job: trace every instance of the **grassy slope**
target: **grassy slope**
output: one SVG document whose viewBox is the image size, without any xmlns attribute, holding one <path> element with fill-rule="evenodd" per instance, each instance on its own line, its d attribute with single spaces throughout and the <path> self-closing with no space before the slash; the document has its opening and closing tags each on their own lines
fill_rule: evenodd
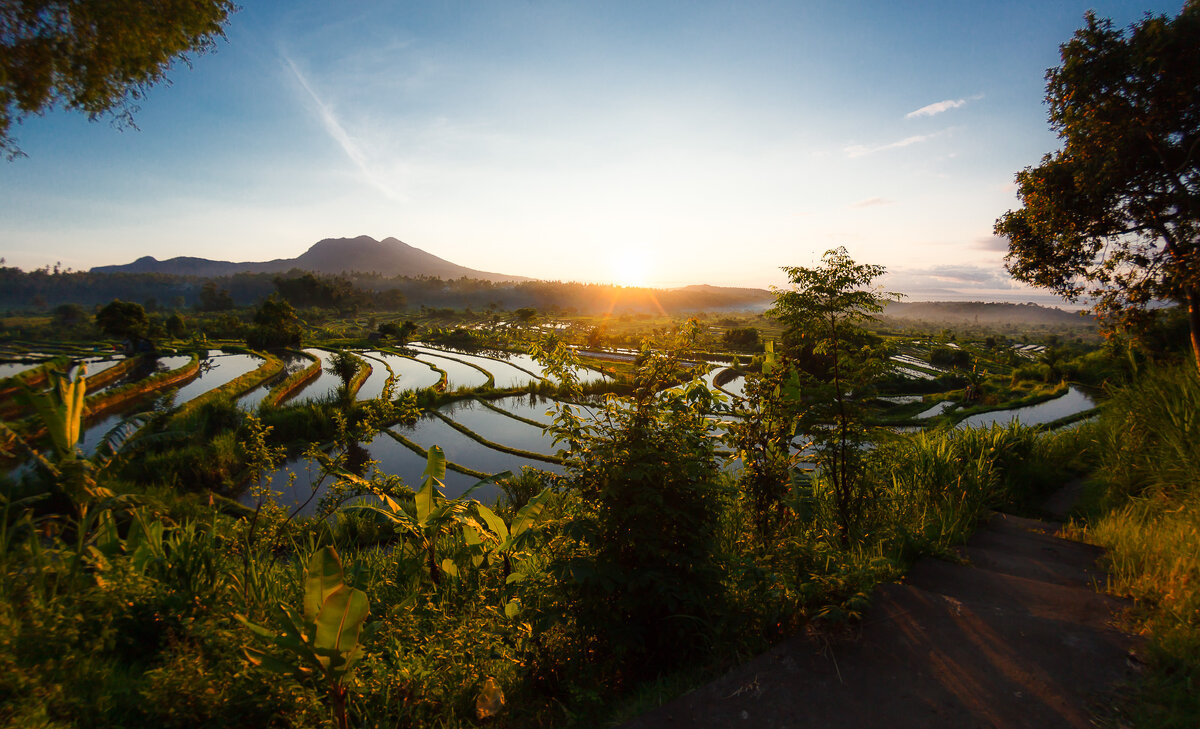
<svg viewBox="0 0 1200 729">
<path fill-rule="evenodd" d="M 1133 627 L 1148 636 L 1147 669 L 1139 685 L 1132 687 L 1124 705 L 1128 720 L 1138 727 L 1200 727 L 1200 384 L 1193 366 L 1189 365 L 1146 372 L 1133 384 L 1115 391 L 1099 423 L 1083 427 L 1091 433 L 1099 461 L 1076 531 L 1081 538 L 1106 547 L 1111 576 L 1110 591 L 1136 599 Z"/>
</svg>

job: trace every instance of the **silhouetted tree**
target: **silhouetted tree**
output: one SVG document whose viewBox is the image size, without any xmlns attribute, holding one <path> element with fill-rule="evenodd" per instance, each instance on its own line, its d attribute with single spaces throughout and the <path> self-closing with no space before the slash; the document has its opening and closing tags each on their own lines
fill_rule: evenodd
<svg viewBox="0 0 1200 729">
<path fill-rule="evenodd" d="M 831 486 L 841 541 L 848 542 L 856 530 L 867 495 L 863 474 L 863 447 L 868 439 L 862 392 L 886 370 L 886 361 L 877 349 L 860 344 L 868 338 L 862 325 L 883 310 L 885 301 L 899 297 L 876 289 L 872 282 L 886 271 L 882 266 L 855 263 L 844 247 L 825 252 L 820 268 L 784 267 L 792 288 L 775 290 L 776 302 L 767 313 L 783 322 L 792 339 L 807 342 L 805 350 L 822 359 L 825 366 L 819 369 L 797 368 L 805 399 L 800 418 L 801 428 L 812 440 L 819 469 Z"/>
<path fill-rule="evenodd" d="M 247 335 L 248 346 L 259 348 L 264 347 L 299 346 L 302 338 L 302 332 L 299 320 L 291 304 L 275 295 L 272 295 L 261 303 L 254 316 L 254 326 Z"/>
<path fill-rule="evenodd" d="M 1022 207 L 997 219 L 995 232 L 1009 239 L 1008 268 L 1017 279 L 1050 289 L 1073 301 L 1084 294 L 1096 300 L 1095 308 L 1109 325 L 1142 322 L 1158 301 L 1172 300 L 1188 306 L 1193 357 L 1200 369 L 1200 0 L 1188 0 L 1177 18 L 1148 17 L 1124 31 L 1088 12 L 1086 23 L 1061 50 L 1062 65 L 1046 73 L 1050 123 L 1064 147 L 1016 175 Z"/>
<path fill-rule="evenodd" d="M 87 321 L 88 317 L 87 311 L 81 306 L 77 304 L 63 304 L 56 307 L 53 312 L 53 324 L 57 327 L 72 327 Z"/>
<path fill-rule="evenodd" d="M 80 111 L 93 119 L 112 113 L 121 124 L 132 124 L 132 112 L 151 86 L 165 79 L 167 71 L 177 59 L 187 60 L 187 55 L 213 50 L 217 38 L 223 37 L 223 26 L 237 6 L 230 0 L 160 0 L 156 2 L 114 2 L 110 0 L 5 0 L 0 5 L 0 151 L 11 157 L 22 154 L 9 133 L 13 123 L 56 107 Z"/>
<path fill-rule="evenodd" d="M 173 338 L 179 339 L 187 336 L 188 330 L 186 324 L 181 316 L 177 313 L 173 313 L 166 321 L 165 326 L 166 333 Z"/>
<path fill-rule="evenodd" d="M 102 332 L 111 337 L 129 340 L 135 344 L 149 334 L 150 322 L 144 309 L 139 303 L 114 300 L 95 315 L 95 323 Z"/>
</svg>

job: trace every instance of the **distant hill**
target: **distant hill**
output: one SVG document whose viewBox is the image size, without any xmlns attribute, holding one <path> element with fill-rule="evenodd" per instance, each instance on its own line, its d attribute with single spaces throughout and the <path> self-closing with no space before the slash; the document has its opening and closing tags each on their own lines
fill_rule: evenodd
<svg viewBox="0 0 1200 729">
<path fill-rule="evenodd" d="M 468 278 L 499 282 L 517 282 L 533 280 L 527 277 L 480 271 L 453 263 L 391 237 L 378 241 L 368 236 L 320 240 L 297 258 L 255 262 L 239 262 L 219 261 L 193 257 L 178 257 L 160 261 L 148 255 L 128 264 L 93 267 L 91 273 L 154 273 L 206 277 L 227 276 L 237 273 L 281 273 L 296 269 L 325 274 L 336 274 L 353 272 L 376 273 L 384 277 L 405 276 L 415 277 L 428 276 L 446 279 Z"/>
<path fill-rule="evenodd" d="M 1095 317 L 1082 315 L 1078 312 L 1028 303 L 1024 304 L 980 302 L 942 301 L 938 302 L 889 302 L 882 316 L 893 320 L 916 321 L 955 324 L 1000 325 L 1010 324 L 1025 325 L 1078 326 L 1095 325 Z"/>
<path fill-rule="evenodd" d="M 723 287 L 704 284 L 668 289 L 663 296 L 677 302 L 684 308 L 690 310 L 730 310 L 763 311 L 774 302 L 775 297 L 773 293 L 765 289 L 733 287 Z"/>
</svg>

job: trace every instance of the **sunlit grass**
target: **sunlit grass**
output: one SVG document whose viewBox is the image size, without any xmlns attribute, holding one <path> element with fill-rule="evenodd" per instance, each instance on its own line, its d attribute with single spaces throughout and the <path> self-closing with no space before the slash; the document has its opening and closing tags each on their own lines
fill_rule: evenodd
<svg viewBox="0 0 1200 729">
<path fill-rule="evenodd" d="M 1125 710 L 1136 727 L 1200 727 L 1200 387 L 1195 370 L 1191 365 L 1146 373 L 1132 385 L 1115 391 L 1100 422 L 1092 428 L 1101 462 L 1095 474 L 1096 486 L 1085 520 L 1072 527 L 1082 539 L 1106 547 L 1110 592 L 1136 600 L 1132 626 L 1148 637 L 1147 671 L 1133 689 Z"/>
</svg>

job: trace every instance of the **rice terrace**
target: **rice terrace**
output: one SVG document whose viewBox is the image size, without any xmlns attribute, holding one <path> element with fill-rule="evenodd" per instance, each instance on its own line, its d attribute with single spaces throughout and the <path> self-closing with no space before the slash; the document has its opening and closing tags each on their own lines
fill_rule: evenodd
<svg viewBox="0 0 1200 729">
<path fill-rule="evenodd" d="M 237 7 L 227 0 L 15 2 L 0 8 L 0 166 L 0 727 L 1197 727 L 1200 717 L 1200 3 L 898 9 L 879 2 L 853 8 L 589 3 Z M 341 234 L 366 228 L 407 232 L 400 238 Z"/>
</svg>

